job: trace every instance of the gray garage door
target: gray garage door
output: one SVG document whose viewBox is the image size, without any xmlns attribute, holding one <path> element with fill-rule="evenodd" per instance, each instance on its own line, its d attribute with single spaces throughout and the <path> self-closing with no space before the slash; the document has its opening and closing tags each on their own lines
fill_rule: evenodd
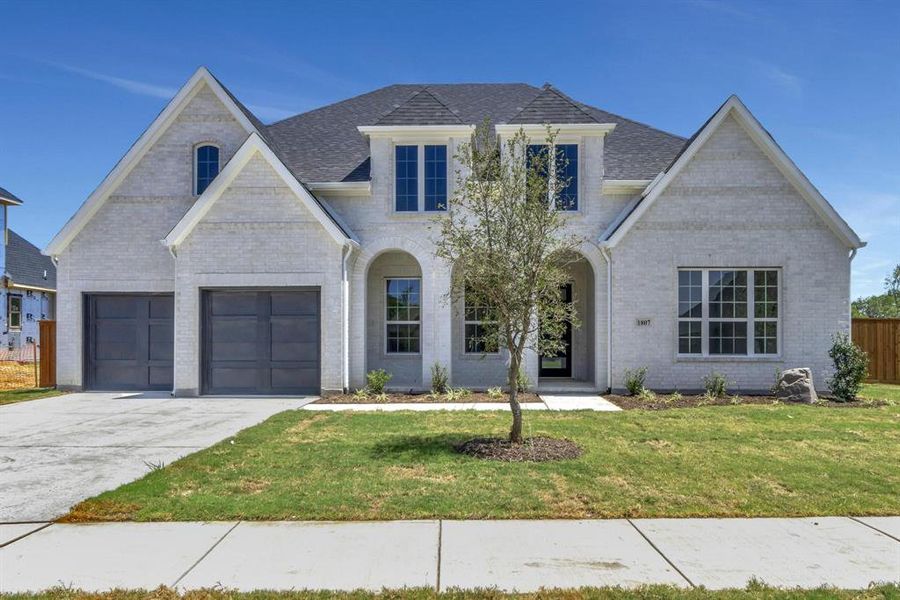
<svg viewBox="0 0 900 600">
<path fill-rule="evenodd" d="M 85 388 L 97 390 L 171 390 L 173 382 L 173 295 L 137 295 L 95 294 L 86 296 L 85 309 Z"/>
<path fill-rule="evenodd" d="M 320 389 L 320 348 L 319 289 L 287 290 L 211 290 L 203 292 L 203 392 L 209 394 L 318 394 Z"/>
</svg>

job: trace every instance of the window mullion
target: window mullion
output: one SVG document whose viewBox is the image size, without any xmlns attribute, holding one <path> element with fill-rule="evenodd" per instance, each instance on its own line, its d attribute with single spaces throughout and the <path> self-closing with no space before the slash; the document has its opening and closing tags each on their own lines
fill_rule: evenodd
<svg viewBox="0 0 900 600">
<path fill-rule="evenodd" d="M 425 210 L 425 149 L 425 145 L 420 143 L 417 147 L 417 154 L 418 158 L 417 163 L 417 211 L 421 212 Z"/>
<path fill-rule="evenodd" d="M 708 291 L 709 271 L 703 268 L 701 278 L 702 288 L 701 299 L 702 297 L 701 308 L 701 317 L 702 321 L 701 330 L 701 350 L 704 357 L 709 356 L 709 295 Z"/>
<path fill-rule="evenodd" d="M 747 355 L 752 356 L 756 354 L 755 347 L 755 312 L 755 271 L 752 269 L 748 269 L 747 274 L 747 341 Z"/>
</svg>

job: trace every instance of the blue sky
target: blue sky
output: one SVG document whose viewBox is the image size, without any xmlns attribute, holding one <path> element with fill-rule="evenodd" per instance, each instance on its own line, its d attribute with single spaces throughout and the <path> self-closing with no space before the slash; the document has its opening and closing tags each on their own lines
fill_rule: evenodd
<svg viewBox="0 0 900 600">
<path fill-rule="evenodd" d="M 27 202 L 10 212 L 11 227 L 43 247 L 101 180 L 199 64 L 206 65 L 266 123 L 390 83 L 488 81 L 552 82 L 574 98 L 687 137 L 695 131 L 730 93 L 737 93 L 812 181 L 868 244 L 853 264 L 853 295 L 880 293 L 884 277 L 900 257 L 900 1 L 753 2 L 698 0 L 663 2 L 318 2 L 306 4 L 295 2 L 10 2 L 0 0 L 4 37 L 0 52 L 0 182 Z"/>
</svg>

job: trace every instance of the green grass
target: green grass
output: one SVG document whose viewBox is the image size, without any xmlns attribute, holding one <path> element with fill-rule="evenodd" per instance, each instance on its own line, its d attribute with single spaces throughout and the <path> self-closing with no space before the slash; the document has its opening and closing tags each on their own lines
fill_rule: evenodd
<svg viewBox="0 0 900 600">
<path fill-rule="evenodd" d="M 63 393 L 53 388 L 30 388 L 28 389 L 6 390 L 0 391 L 0 406 L 10 404 L 31 400 L 61 395 Z"/>
<path fill-rule="evenodd" d="M 489 590 L 453 591 L 438 593 L 430 589 L 385 590 L 379 593 L 365 592 L 298 591 L 282 592 L 272 591 L 238 592 L 216 589 L 197 590 L 179 593 L 169 588 L 162 587 L 152 591 L 119 590 L 97 593 L 87 593 L 67 588 L 57 588 L 43 592 L 24 594 L 0 594 L 0 599 L 7 600 L 327 600 L 548 600 L 552 599 L 571 600 L 805 600 L 897 599 L 900 593 L 897 585 L 884 585 L 856 591 L 825 588 L 811 590 L 779 589 L 758 585 L 750 585 L 744 590 L 724 590 L 686 589 L 658 585 L 626 590 L 619 588 L 586 588 L 570 590 L 552 590 L 523 594 L 512 594 Z"/>
<path fill-rule="evenodd" d="M 506 434 L 510 417 L 506 412 L 349 413 L 283 412 L 216 445 L 76 506 L 66 520 L 343 520 L 445 518 L 461 519 L 862 515 L 900 515 L 900 407 L 842 408 L 790 405 L 749 405 L 658 411 L 526 413 L 525 434 L 572 438 L 586 450 L 580 459 L 550 463 L 497 463 L 455 454 L 451 445 L 475 436 Z"/>
<path fill-rule="evenodd" d="M 890 402 L 895 402 L 900 403 L 900 385 L 894 384 L 889 384 L 872 383 L 868 384 L 864 384 L 860 392 L 860 397 L 870 400 L 884 400 Z"/>
</svg>

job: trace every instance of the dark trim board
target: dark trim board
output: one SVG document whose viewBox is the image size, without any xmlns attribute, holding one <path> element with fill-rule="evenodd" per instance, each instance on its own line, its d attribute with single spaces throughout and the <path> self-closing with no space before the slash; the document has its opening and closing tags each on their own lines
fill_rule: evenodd
<svg viewBox="0 0 900 600">
<path fill-rule="evenodd" d="M 83 298 L 83 389 L 90 390 L 130 391 L 169 391 L 173 389 L 174 339 L 174 295 L 170 293 L 84 293 Z"/>
<path fill-rule="evenodd" d="M 208 395 L 238 394 L 243 395 L 302 395 L 319 394 L 321 386 L 321 296 L 319 287 L 285 287 L 281 288 L 213 288 L 201 290 L 201 363 L 201 393 Z"/>
</svg>

